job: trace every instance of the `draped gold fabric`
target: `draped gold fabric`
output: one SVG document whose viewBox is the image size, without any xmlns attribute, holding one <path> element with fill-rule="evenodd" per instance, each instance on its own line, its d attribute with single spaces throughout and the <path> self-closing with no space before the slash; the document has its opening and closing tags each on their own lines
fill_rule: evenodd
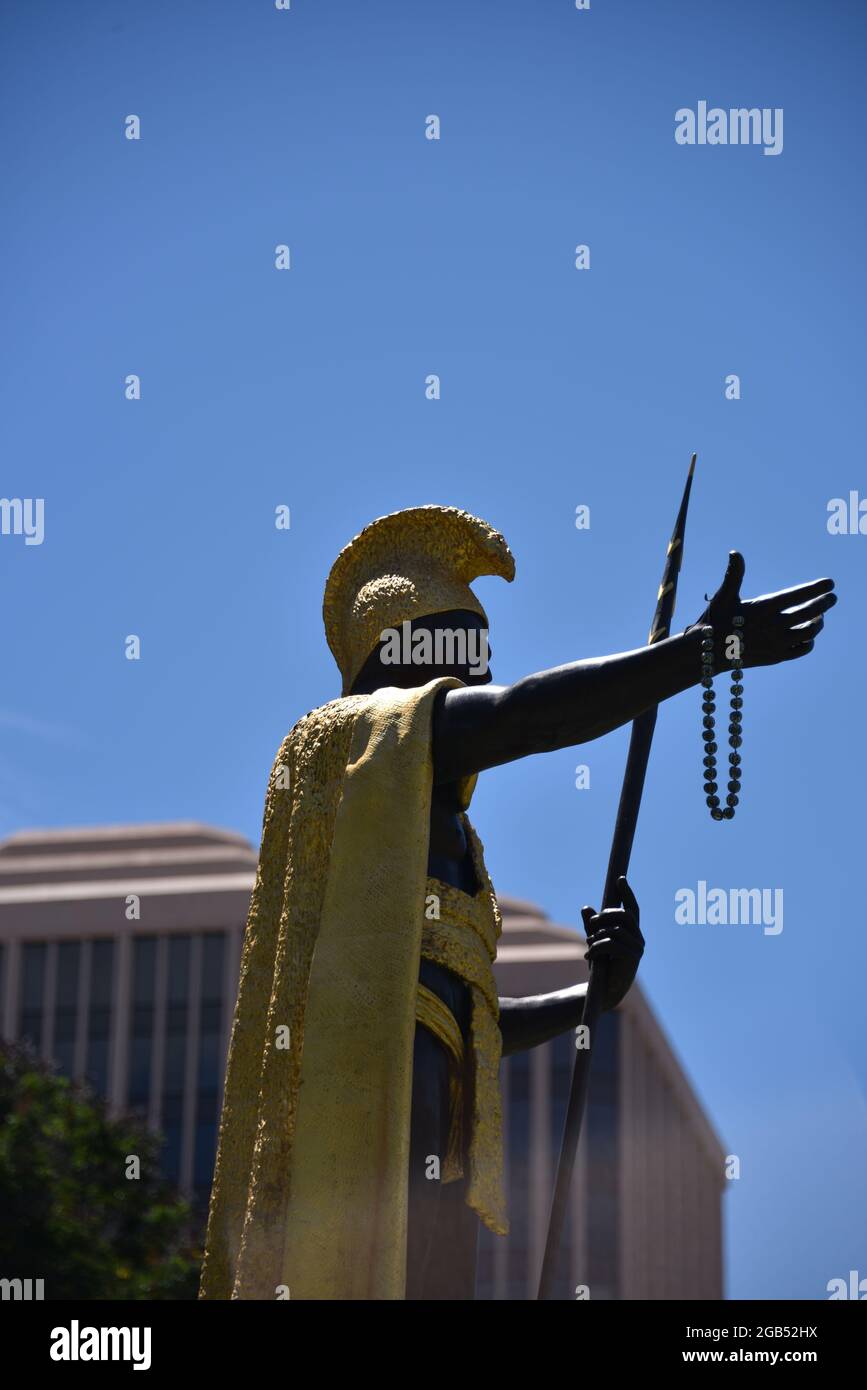
<svg viewBox="0 0 867 1390">
<path fill-rule="evenodd" d="M 424 932 L 425 952 L 465 977 L 473 989 L 473 1040 L 477 1091 L 467 1201 L 500 1221 L 499 1167 L 482 1172 L 499 1116 L 479 1113 L 500 1056 L 490 953 L 472 925 L 424 919 L 432 773 L 431 717 L 437 693 L 460 682 L 445 677 L 417 690 L 387 689 L 335 701 L 302 718 L 282 744 L 269 780 L 258 869 L 247 924 L 229 1056 L 200 1295 L 211 1299 L 392 1299 L 404 1297 L 412 1058 L 420 954 Z M 484 908 L 495 947 L 498 919 L 489 880 L 484 894 L 465 901 Z"/>
<path fill-rule="evenodd" d="M 423 984 L 417 986 L 416 1020 L 440 1041 L 448 1054 L 449 1068 L 449 1128 L 447 1148 L 442 1163 L 441 1178 L 443 1182 L 455 1181 L 463 1176 L 463 1108 L 466 1079 L 465 1066 L 466 1060 L 462 1034 L 456 1019 L 446 1004 Z"/>
</svg>

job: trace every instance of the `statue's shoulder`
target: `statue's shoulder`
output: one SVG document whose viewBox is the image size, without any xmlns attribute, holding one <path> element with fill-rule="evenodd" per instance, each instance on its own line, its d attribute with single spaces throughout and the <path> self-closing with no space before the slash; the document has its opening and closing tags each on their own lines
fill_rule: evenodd
<svg viewBox="0 0 867 1390">
<path fill-rule="evenodd" d="M 339 697 L 310 711 L 299 719 L 283 740 L 278 755 L 278 764 L 294 756 L 306 761 L 311 753 L 328 746 L 346 751 L 347 740 L 351 738 L 356 720 L 374 706 L 379 719 L 391 717 L 397 720 L 401 719 L 407 706 L 413 702 L 428 701 L 433 686 L 460 684 L 451 678 L 440 678 L 428 686 L 403 689 L 391 687 L 381 688 L 369 693 Z"/>
<path fill-rule="evenodd" d="M 370 695 L 351 695 L 337 698 L 306 713 L 292 727 L 281 744 L 281 755 L 332 739 L 351 726 L 358 714 L 370 700 Z"/>
</svg>

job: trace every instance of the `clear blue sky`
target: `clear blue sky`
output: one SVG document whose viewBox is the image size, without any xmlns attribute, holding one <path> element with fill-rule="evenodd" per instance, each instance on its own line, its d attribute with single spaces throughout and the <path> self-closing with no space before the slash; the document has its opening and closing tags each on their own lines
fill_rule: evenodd
<svg viewBox="0 0 867 1390">
<path fill-rule="evenodd" d="M 4 677 L 0 707 L 0 834 L 25 827 L 196 818 L 258 836 L 266 773 L 281 737 L 301 713 L 339 693 L 320 618 L 322 584 L 337 550 L 373 516 L 426 501 L 463 505 L 504 531 L 518 560 L 515 585 L 481 579 L 500 682 L 561 662 L 639 645 L 647 634 L 664 550 L 691 450 L 700 451 L 678 612 L 693 621 L 735 546 L 747 556 L 747 596 L 832 573 L 842 599 L 809 660 L 746 675 L 744 801 L 732 825 L 712 824 L 702 803 L 699 693 L 674 699 L 661 712 L 631 873 L 649 946 L 640 977 L 742 1175 L 726 1195 L 729 1295 L 822 1298 L 829 1278 L 867 1272 L 864 826 L 865 537 L 827 534 L 827 501 L 867 487 L 865 464 L 864 7 L 856 3 L 595 0 L 583 14 L 567 0 L 294 2 L 285 13 L 266 1 L 40 5 L 7 1 L 2 10 L 3 249 L 2 494 L 46 499 L 44 544 L 1 536 Z M 628 737 L 624 730 L 598 743 L 497 770 L 482 777 L 473 810 L 496 885 L 571 923 L 600 892 Z M 712 886 L 783 888 L 784 931 L 674 924 L 674 893 L 702 879 Z M 784 149 L 677 146 L 674 111 L 698 104 L 784 108 Z M 274 270 L 274 246 L 289 243 L 293 269 Z M 576 243 L 591 245 L 590 271 L 572 268 Z M 141 375 L 142 400 L 124 400 L 126 374 Z M 574 790 L 577 762 L 590 764 L 591 790 Z M 427 374 L 442 376 L 442 400 L 425 400 Z M 724 399 L 726 374 L 741 376 L 741 400 Z M 426 115 L 442 119 L 440 142 L 423 138 Z M 572 524 L 578 503 L 592 507 L 589 532 Z M 128 633 L 142 638 L 141 661 L 123 656 Z M 274 529 L 274 507 L 291 507 L 291 530 Z M 141 141 L 123 138 L 128 114 L 142 119 Z"/>
</svg>

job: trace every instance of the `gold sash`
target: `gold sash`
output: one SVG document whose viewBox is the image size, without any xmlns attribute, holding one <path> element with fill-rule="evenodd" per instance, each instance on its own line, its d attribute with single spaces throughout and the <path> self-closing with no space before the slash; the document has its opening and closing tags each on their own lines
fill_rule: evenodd
<svg viewBox="0 0 867 1390">
<path fill-rule="evenodd" d="M 463 1152 L 465 1148 L 469 1170 L 466 1201 L 494 1233 L 508 1234 L 503 1178 L 501 1101 L 498 1077 L 501 1048 L 497 991 L 492 968 L 502 923 L 494 892 L 484 862 L 482 845 L 465 814 L 462 819 L 472 855 L 479 887 L 474 897 L 438 879 L 427 879 L 425 918 L 422 931 L 421 956 L 459 975 L 470 987 L 472 1001 L 471 1021 L 473 1106 L 469 1143 L 464 1147 L 461 1130 L 463 1081 L 468 1076 L 452 1042 L 457 1023 L 442 1001 L 435 998 L 440 1009 L 433 1008 L 426 997 L 430 992 L 420 985 L 415 1017 L 444 1043 L 451 1056 L 451 1117 L 449 1144 L 442 1172 L 443 1182 L 452 1181 L 464 1175 Z"/>
</svg>

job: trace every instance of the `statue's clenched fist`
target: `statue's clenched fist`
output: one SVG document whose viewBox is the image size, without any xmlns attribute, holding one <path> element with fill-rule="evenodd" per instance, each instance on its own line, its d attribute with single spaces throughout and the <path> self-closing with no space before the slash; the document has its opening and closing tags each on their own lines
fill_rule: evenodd
<svg viewBox="0 0 867 1390">
<path fill-rule="evenodd" d="M 584 906 L 581 911 L 588 947 L 586 958 L 592 965 L 601 958 L 608 962 L 605 994 L 603 998 L 603 1010 L 610 1010 L 620 1003 L 633 982 L 645 945 L 639 925 L 639 906 L 626 878 L 621 876 L 617 882 L 621 906 L 614 906 L 597 913 L 592 907 Z"/>
</svg>

